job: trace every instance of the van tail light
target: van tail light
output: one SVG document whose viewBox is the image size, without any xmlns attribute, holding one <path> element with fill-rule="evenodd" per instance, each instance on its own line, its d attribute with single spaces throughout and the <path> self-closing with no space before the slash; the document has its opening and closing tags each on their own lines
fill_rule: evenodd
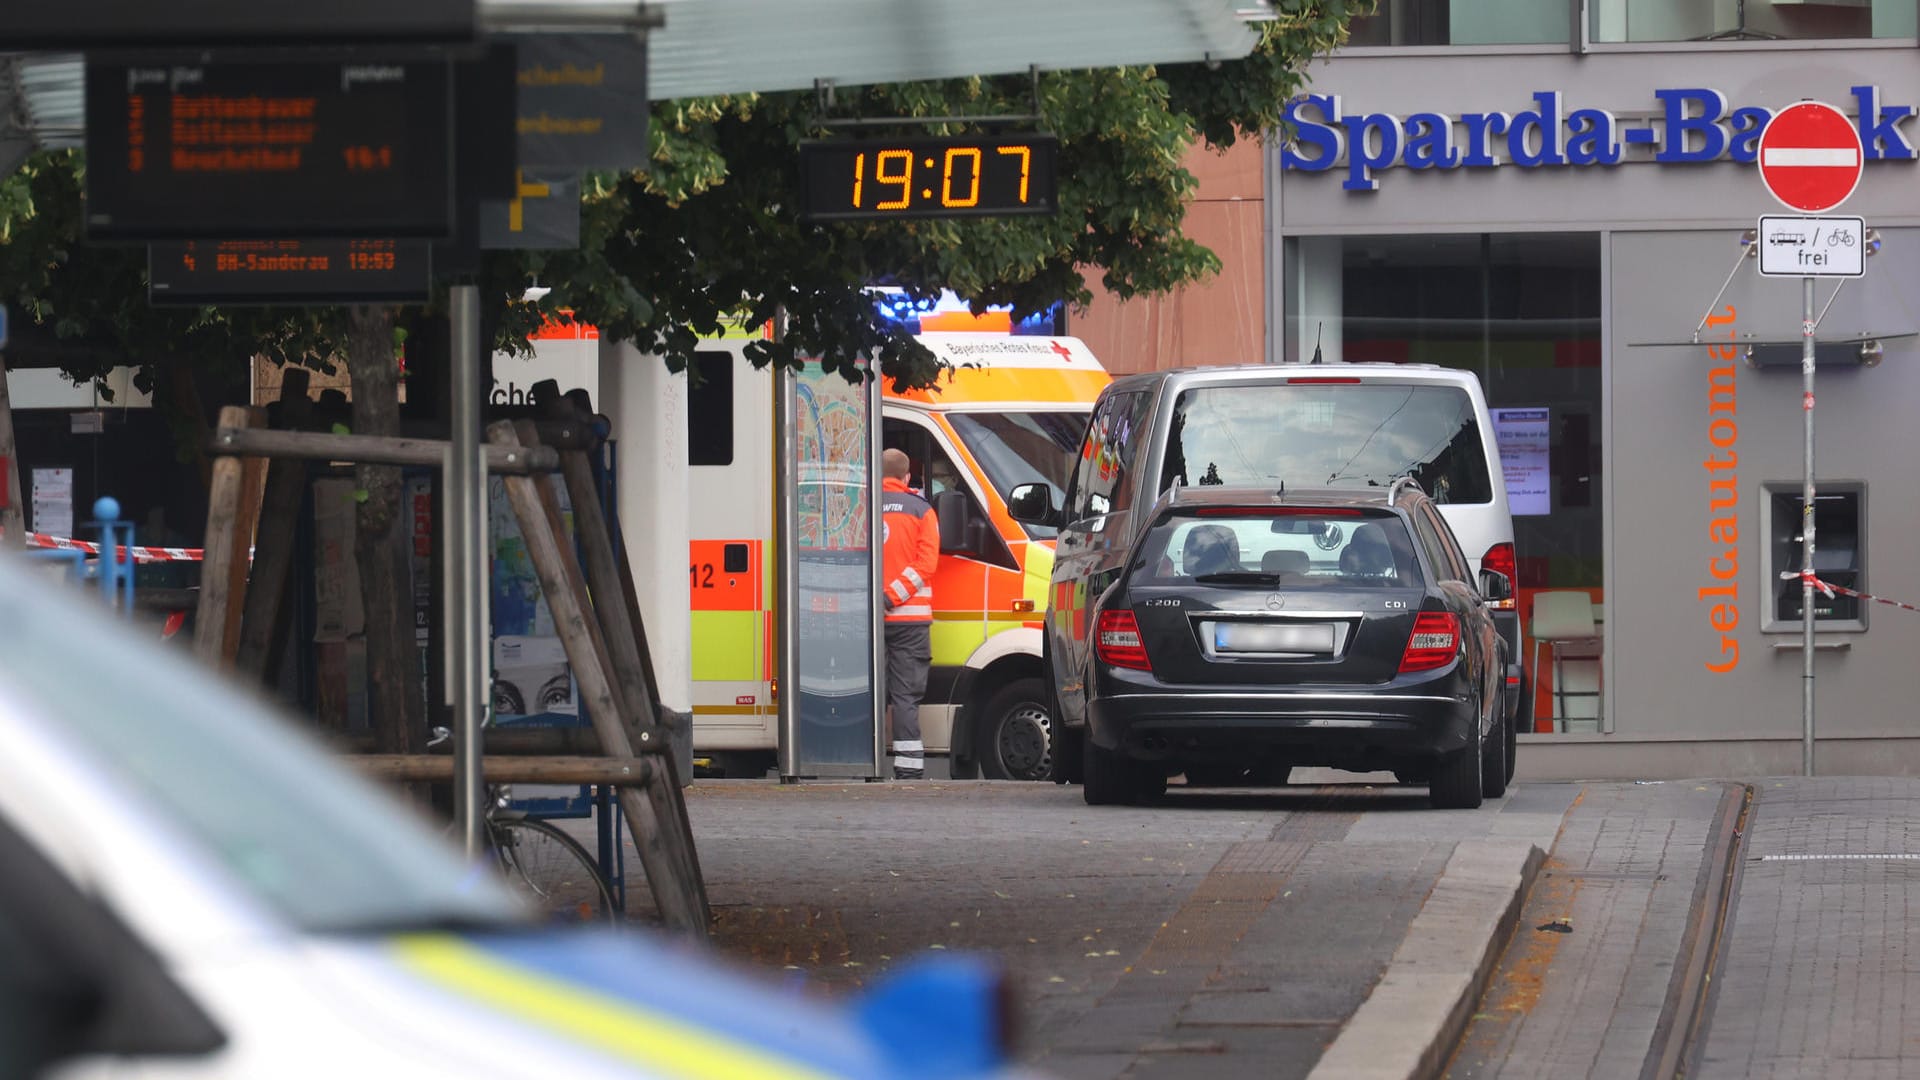
<svg viewBox="0 0 1920 1080">
<path fill-rule="evenodd" d="M 1457 615 L 1452 612 L 1421 612 L 1417 616 L 1398 671 L 1403 674 L 1438 669 L 1454 661 L 1460 642 L 1460 623 Z"/>
<path fill-rule="evenodd" d="M 1514 597 L 1518 594 L 1517 563 L 1514 545 L 1509 542 L 1493 544 L 1482 557 L 1481 564 L 1483 569 L 1495 570 L 1506 576 L 1510 583 L 1513 595 L 1494 604 L 1495 609 L 1512 610 L 1517 606 Z"/>
<path fill-rule="evenodd" d="M 1097 654 L 1103 663 L 1116 667 L 1146 671 L 1150 671 L 1151 667 L 1137 622 L 1132 611 L 1101 611 L 1096 630 Z"/>
</svg>

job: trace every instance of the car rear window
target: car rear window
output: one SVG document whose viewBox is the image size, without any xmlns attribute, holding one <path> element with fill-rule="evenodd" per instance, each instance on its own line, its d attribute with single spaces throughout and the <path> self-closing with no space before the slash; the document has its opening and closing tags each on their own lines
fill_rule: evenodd
<svg viewBox="0 0 1920 1080">
<path fill-rule="evenodd" d="M 1143 540 L 1134 561 L 1135 582 L 1173 584 L 1214 578 L 1220 575 L 1248 575 L 1245 584 L 1281 587 L 1418 587 L 1423 581 L 1407 527 L 1399 517 L 1387 512 L 1208 508 L 1187 512 L 1176 511 L 1155 525 Z"/>
<path fill-rule="evenodd" d="M 1181 392 L 1175 405 L 1159 491 L 1178 481 L 1184 486 L 1316 487 L 1387 486 L 1397 477 L 1411 474 L 1437 504 L 1486 504 L 1493 498 L 1484 440 L 1470 395 L 1459 386 L 1339 380 L 1339 376 L 1301 376 L 1336 381 L 1299 381 L 1194 387 Z"/>
</svg>

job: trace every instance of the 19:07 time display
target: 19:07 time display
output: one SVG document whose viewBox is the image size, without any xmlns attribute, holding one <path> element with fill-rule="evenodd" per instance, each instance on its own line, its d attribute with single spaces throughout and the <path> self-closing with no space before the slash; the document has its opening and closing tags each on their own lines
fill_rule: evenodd
<svg viewBox="0 0 1920 1080">
<path fill-rule="evenodd" d="M 900 140 L 860 139 L 806 141 L 800 144 L 802 215 L 811 220 L 873 220 L 891 218 L 963 217 L 1053 213 L 1057 204 L 1056 171 L 1057 142 L 1051 135 L 932 137 Z"/>
</svg>

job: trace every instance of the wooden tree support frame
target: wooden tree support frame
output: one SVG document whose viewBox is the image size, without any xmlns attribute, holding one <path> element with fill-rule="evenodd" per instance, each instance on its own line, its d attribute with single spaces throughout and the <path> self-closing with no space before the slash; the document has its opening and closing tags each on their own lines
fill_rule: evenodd
<svg viewBox="0 0 1920 1080">
<path fill-rule="evenodd" d="M 709 908 L 684 796 L 645 660 L 644 635 L 638 611 L 623 587 L 610 530 L 593 486 L 584 418 L 560 423 L 498 422 L 488 428 L 487 468 L 504 477 L 504 486 L 591 721 L 599 756 L 564 756 L 582 747 L 578 737 L 532 741 L 563 756 L 481 758 L 487 782 L 507 781 L 602 784 L 614 787 L 658 911 L 668 929 L 702 940 L 708 932 Z M 439 466 L 445 461 L 446 442 L 261 429 L 248 409 L 223 408 L 212 443 L 213 465 L 203 571 L 195 633 L 195 652 L 213 667 L 231 667 L 243 641 L 247 642 L 245 675 L 261 675 L 261 646 L 282 605 L 287 565 L 291 531 L 264 520 L 252 564 L 262 596 L 248 597 L 246 546 L 255 528 L 245 485 L 249 469 L 269 489 L 266 499 L 275 515 L 292 502 L 291 479 L 275 485 L 265 462 L 297 459 Z M 451 780 L 454 760 L 443 754 L 352 755 L 364 771 L 399 782 Z M 576 560 L 561 521 L 555 471 L 566 474 L 586 569 Z M 542 433 L 553 436 L 561 448 L 543 444 Z M 489 744 L 507 733 L 493 730 L 485 739 Z"/>
<path fill-rule="evenodd" d="M 498 755 L 482 758 L 483 776 L 487 783 L 595 784 L 621 787 L 658 784 L 654 772 L 659 758 L 621 758 L 590 756 L 512 756 Z M 356 768 L 373 777 L 395 781 L 452 782 L 456 761 L 449 755 L 383 754 L 362 754 L 349 759 Z"/>
<path fill-rule="evenodd" d="M 668 926 L 705 934 L 709 910 L 681 788 L 673 774 L 669 743 L 658 723 L 658 708 L 644 692 L 633 690 L 640 673 L 632 662 L 614 663 L 603 622 L 617 622 L 626 615 L 617 590 L 591 593 L 570 545 L 564 544 L 558 498 L 550 477 L 507 476 L 503 482 L 529 555 L 604 754 L 610 757 L 630 757 L 636 750 L 653 754 L 662 767 L 654 774 L 661 782 L 618 789 L 621 804 L 660 913 Z M 536 444 L 537 434 L 532 422 L 500 422 L 489 425 L 487 435 L 490 445 L 513 450 Z M 582 514 L 585 506 L 598 507 L 597 496 L 575 504 L 576 526 L 589 546 L 596 530 L 610 547 L 603 518 L 593 517 L 597 531 Z M 562 458 L 584 452 L 565 451 Z M 595 594 L 605 602 L 593 604 Z"/>
</svg>

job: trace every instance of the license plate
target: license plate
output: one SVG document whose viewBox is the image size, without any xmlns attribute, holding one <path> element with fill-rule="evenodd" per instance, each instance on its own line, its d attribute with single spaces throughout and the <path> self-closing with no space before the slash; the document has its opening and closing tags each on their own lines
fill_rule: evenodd
<svg viewBox="0 0 1920 1080">
<path fill-rule="evenodd" d="M 1333 625 L 1324 623 L 1290 623 L 1286 624 L 1219 622 L 1214 624 L 1214 648 L 1218 652 L 1273 653 L 1331 653 L 1334 648 L 1335 635 Z"/>
</svg>

